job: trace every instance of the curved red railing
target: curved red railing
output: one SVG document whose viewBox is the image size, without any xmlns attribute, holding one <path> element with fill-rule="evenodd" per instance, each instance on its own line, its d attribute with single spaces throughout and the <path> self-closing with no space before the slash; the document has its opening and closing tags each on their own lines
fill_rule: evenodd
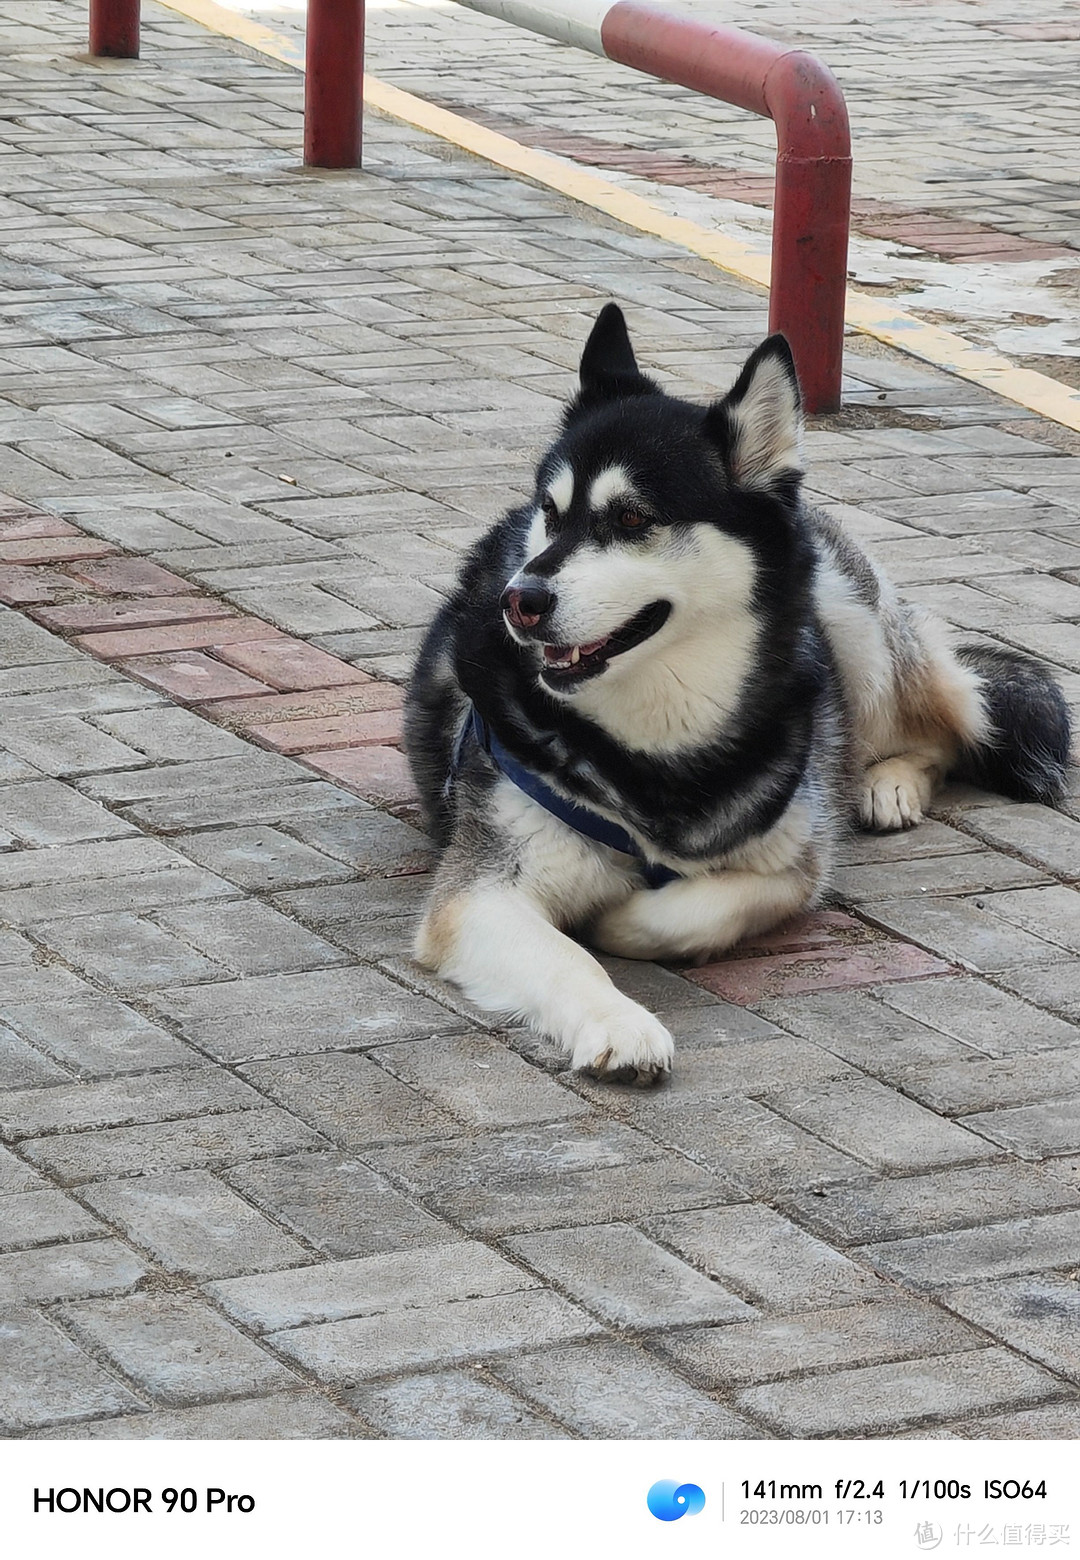
<svg viewBox="0 0 1080 1560">
<path fill-rule="evenodd" d="M 849 123 L 844 97 L 831 72 L 812 55 L 734 28 L 714 26 L 631 0 L 618 0 L 600 23 L 604 53 L 611 59 L 774 120 L 777 136 L 769 326 L 785 334 L 792 348 L 808 412 L 834 411 L 840 404 L 852 161 Z"/>
</svg>

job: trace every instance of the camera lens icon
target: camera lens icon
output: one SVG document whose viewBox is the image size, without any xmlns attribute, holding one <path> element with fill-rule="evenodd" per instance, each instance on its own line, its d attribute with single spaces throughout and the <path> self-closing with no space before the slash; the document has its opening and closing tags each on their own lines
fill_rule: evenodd
<svg viewBox="0 0 1080 1560">
<path fill-rule="evenodd" d="M 705 1506 L 705 1495 L 701 1488 L 694 1484 L 680 1484 L 671 1480 L 657 1481 L 649 1490 L 646 1499 L 648 1508 L 654 1517 L 665 1522 L 675 1521 L 687 1514 L 698 1514 Z"/>
</svg>

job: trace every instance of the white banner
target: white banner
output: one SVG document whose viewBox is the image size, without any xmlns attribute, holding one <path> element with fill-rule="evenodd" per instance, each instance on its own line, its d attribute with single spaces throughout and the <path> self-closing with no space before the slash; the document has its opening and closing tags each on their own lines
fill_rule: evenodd
<svg viewBox="0 0 1080 1560">
<path fill-rule="evenodd" d="M 769 1560 L 773 1557 L 949 1557 L 1080 1557 L 1080 1492 L 1074 1442 L 922 1441 L 804 1442 L 583 1441 L 7 1442 L 0 1445 L 0 1526 L 5 1554 L 42 1560 L 78 1555 L 79 1560 L 227 1560 L 357 1556 L 428 1557 L 464 1552 L 473 1560 L 682 1556 Z"/>
</svg>

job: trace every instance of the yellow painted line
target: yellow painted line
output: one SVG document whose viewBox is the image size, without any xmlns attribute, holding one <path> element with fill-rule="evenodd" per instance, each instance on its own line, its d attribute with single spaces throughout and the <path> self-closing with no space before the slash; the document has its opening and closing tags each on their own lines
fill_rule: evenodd
<svg viewBox="0 0 1080 1560">
<path fill-rule="evenodd" d="M 368 106 L 439 137 L 490 162 L 602 212 L 625 225 L 680 246 L 738 278 L 768 288 L 771 259 L 738 240 L 709 231 L 688 220 L 670 215 L 654 204 L 584 168 L 515 141 L 371 76 L 365 76 L 365 101 Z M 888 301 L 848 288 L 845 319 L 850 327 L 1076 431 L 1080 431 L 1080 391 L 1034 371 L 1020 368 L 995 351 L 967 341 L 963 337 L 890 306 Z M 303 44 L 209 0 L 157 0 L 158 4 L 277 61 L 303 70 Z"/>
</svg>

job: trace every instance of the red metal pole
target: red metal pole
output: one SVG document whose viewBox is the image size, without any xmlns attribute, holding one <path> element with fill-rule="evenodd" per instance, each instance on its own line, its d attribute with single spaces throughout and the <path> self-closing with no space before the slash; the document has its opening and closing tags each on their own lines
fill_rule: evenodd
<svg viewBox="0 0 1080 1560">
<path fill-rule="evenodd" d="M 603 48 L 610 59 L 774 119 L 777 136 L 769 329 L 782 331 L 792 347 L 807 411 L 822 412 L 838 409 L 840 401 L 851 177 L 850 133 L 844 97 L 830 71 L 810 55 L 732 28 L 716 27 L 629 0 L 618 0 L 604 18 L 601 29 Z"/>
<path fill-rule="evenodd" d="M 89 52 L 91 56 L 121 58 L 138 58 L 140 42 L 140 0 L 90 0 L 89 23 Z"/>
<path fill-rule="evenodd" d="M 304 163 L 309 166 L 329 168 L 360 167 L 362 139 L 363 73 L 365 0 L 308 0 L 306 50 Z"/>
</svg>

